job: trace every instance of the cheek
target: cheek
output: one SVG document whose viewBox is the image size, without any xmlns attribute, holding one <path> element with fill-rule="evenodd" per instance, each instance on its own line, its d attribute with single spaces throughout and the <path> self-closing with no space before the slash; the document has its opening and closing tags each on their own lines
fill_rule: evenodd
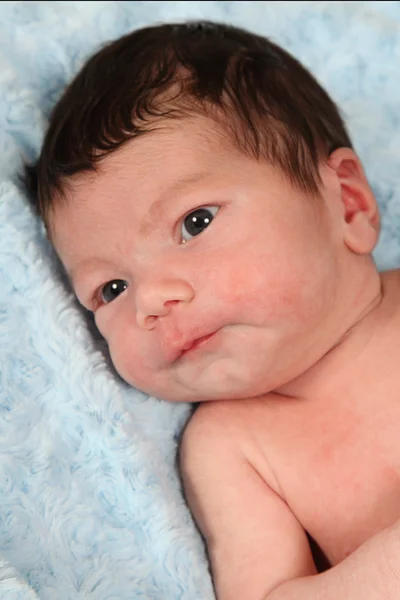
<svg viewBox="0 0 400 600">
<path fill-rule="evenodd" d="M 129 318 L 124 309 L 124 305 L 116 302 L 114 307 L 112 304 L 99 310 L 96 314 L 96 325 L 101 333 L 107 341 L 110 357 L 115 368 L 121 377 L 130 384 L 139 387 L 138 383 L 143 377 L 145 367 L 142 355 L 139 350 L 140 344 L 138 340 L 133 339 L 132 333 L 129 326 Z"/>
<path fill-rule="evenodd" d="M 112 334 L 106 335 L 111 360 L 118 374 L 129 384 L 141 390 L 146 391 L 152 378 L 152 374 L 144 359 L 144 352 L 140 351 L 141 345 L 140 341 L 132 338 L 126 327 L 121 329 L 114 327 Z"/>
<path fill-rule="evenodd" d="M 117 340 L 113 339 L 109 344 L 109 349 L 112 362 L 119 375 L 130 384 L 139 387 L 139 381 L 138 383 L 139 374 L 143 371 L 143 367 L 141 364 L 140 356 L 136 354 L 132 348 L 128 348 L 125 343 L 119 344 Z"/>
<path fill-rule="evenodd" d="M 295 270 L 277 262 L 268 260 L 267 256 L 246 256 L 234 261 L 226 261 L 226 268 L 220 270 L 217 280 L 219 289 L 227 305 L 242 306 L 253 311 L 261 308 L 275 312 L 280 310 L 285 306 L 294 304 L 299 295 L 299 291 L 303 286 L 303 277 L 299 270 Z"/>
<path fill-rule="evenodd" d="M 245 253 L 235 261 L 229 260 L 221 262 L 215 282 L 215 290 L 227 312 L 238 318 L 249 319 L 258 322 L 271 322 L 283 319 L 309 319 L 317 307 L 318 301 L 323 299 L 326 280 L 329 276 L 329 270 L 322 267 L 314 260 L 311 264 L 305 256 L 292 259 L 282 253 L 280 257 L 274 257 L 252 253 Z"/>
</svg>

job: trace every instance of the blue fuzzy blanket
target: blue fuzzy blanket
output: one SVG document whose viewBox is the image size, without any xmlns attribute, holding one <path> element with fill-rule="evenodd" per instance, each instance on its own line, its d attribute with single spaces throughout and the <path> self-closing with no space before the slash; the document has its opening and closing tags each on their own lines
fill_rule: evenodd
<svg viewBox="0 0 400 600">
<path fill-rule="evenodd" d="M 297 55 L 317 76 L 339 102 L 379 200 L 383 215 L 383 234 L 375 255 L 380 267 L 400 266 L 400 2 L 25 2 L 1 2 L 0 15 L 0 480 L 0 597 L 12 600 L 140 599 L 173 600 L 214 599 L 204 548 L 184 501 L 176 467 L 176 450 L 180 432 L 190 414 L 190 406 L 164 403 L 129 388 L 114 374 L 101 341 L 97 338 L 63 281 L 41 227 L 28 208 L 18 177 L 23 160 L 32 160 L 37 156 L 50 108 L 84 59 L 103 42 L 145 24 L 167 20 L 200 17 L 235 23 L 268 35 Z"/>
</svg>

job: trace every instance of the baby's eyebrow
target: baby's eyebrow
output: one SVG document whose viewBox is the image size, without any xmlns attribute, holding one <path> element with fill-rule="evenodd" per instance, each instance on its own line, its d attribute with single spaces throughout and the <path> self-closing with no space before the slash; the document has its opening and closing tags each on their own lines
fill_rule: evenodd
<svg viewBox="0 0 400 600">
<path fill-rule="evenodd" d="M 188 192 L 193 187 L 203 182 L 209 177 L 209 173 L 203 172 L 199 172 L 176 180 L 171 183 L 152 204 L 144 216 L 139 230 L 141 234 L 145 234 L 154 228 L 154 222 L 155 217 L 165 214 L 168 206 L 170 206 L 176 196 Z"/>
<path fill-rule="evenodd" d="M 104 266 L 104 262 L 95 257 L 89 257 L 79 262 L 70 269 L 64 268 L 65 274 L 74 290 L 76 290 L 77 284 L 84 279 L 84 277 L 91 274 L 94 270 L 99 269 Z"/>
</svg>

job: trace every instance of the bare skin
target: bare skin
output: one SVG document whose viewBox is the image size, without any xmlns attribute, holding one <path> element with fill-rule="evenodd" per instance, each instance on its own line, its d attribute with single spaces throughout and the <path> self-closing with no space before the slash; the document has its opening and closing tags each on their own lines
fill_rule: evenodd
<svg viewBox="0 0 400 600">
<path fill-rule="evenodd" d="M 232 401 L 202 405 L 189 426 L 182 448 L 182 460 L 187 490 L 194 511 L 208 544 L 220 598 L 264 598 L 263 582 L 284 580 L 316 574 L 319 566 L 313 559 L 305 533 L 307 531 L 320 548 L 329 567 L 338 565 L 377 533 L 395 524 L 400 517 L 400 447 L 398 441 L 398 424 L 400 420 L 400 384 L 394 385 L 397 381 L 398 357 L 393 333 L 400 329 L 400 273 L 393 271 L 382 276 L 382 301 L 343 344 L 335 350 L 310 384 L 311 395 L 286 396 L 274 394 L 237 403 Z M 331 367 L 337 376 L 326 379 Z M 386 557 L 381 547 L 381 558 Z M 380 573 L 384 570 L 380 560 Z M 400 591 L 399 579 L 396 594 Z"/>
<path fill-rule="evenodd" d="M 400 271 L 378 274 L 371 256 L 379 235 L 379 215 L 375 199 L 355 152 L 345 148 L 336 150 L 320 167 L 321 197 L 307 198 L 271 166 L 242 155 L 218 129 L 199 117 L 184 124 L 170 124 L 127 145 L 103 161 L 96 173 L 79 175 L 71 181 L 65 200 L 57 205 L 51 216 L 51 237 L 82 304 L 95 313 L 96 322 L 107 341 L 116 368 L 129 383 L 167 400 L 202 402 L 185 431 L 180 455 L 186 496 L 207 543 L 218 600 L 303 600 L 399 598 L 400 551 L 395 552 L 400 511 L 400 447 L 397 428 L 400 417 L 397 347 L 400 328 Z M 213 211 L 206 216 L 210 223 L 196 236 L 186 235 L 186 217 L 202 206 Z M 331 568 L 319 575 L 306 533 L 317 543 Z"/>
</svg>

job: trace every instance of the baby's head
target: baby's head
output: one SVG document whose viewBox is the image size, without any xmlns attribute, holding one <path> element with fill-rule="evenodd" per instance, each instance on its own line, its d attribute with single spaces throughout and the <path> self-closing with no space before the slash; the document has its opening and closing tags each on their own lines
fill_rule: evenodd
<svg viewBox="0 0 400 600">
<path fill-rule="evenodd" d="M 345 335 L 369 303 L 377 273 L 370 255 L 378 238 L 379 219 L 376 203 L 335 104 L 317 82 L 293 57 L 266 39 L 229 26 L 207 23 L 160 25 L 136 31 L 104 47 L 87 62 L 55 107 L 37 167 L 38 189 L 35 204 L 81 303 L 95 314 L 96 324 L 108 343 L 113 362 L 124 379 L 150 394 L 175 401 L 197 401 L 255 396 L 280 388 L 309 369 Z"/>
</svg>

